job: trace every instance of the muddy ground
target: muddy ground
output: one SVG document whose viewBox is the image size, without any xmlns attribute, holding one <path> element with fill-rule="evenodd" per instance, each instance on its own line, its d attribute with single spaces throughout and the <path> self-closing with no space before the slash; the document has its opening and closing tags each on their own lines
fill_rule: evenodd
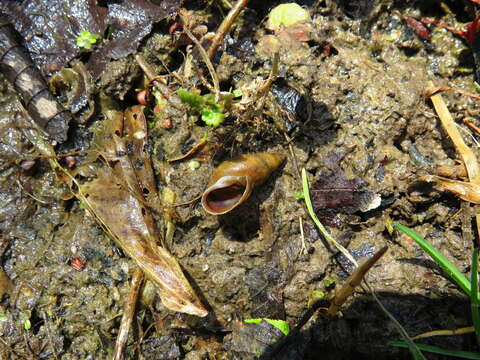
<svg viewBox="0 0 480 360">
<path fill-rule="evenodd" d="M 247 359 L 261 354 L 277 334 L 263 325 L 243 325 L 242 320 L 252 318 L 282 319 L 294 326 L 322 291 L 330 297 L 354 268 L 318 235 L 297 194 L 302 189 L 297 170 L 306 167 L 311 183 L 343 173 L 345 179 L 356 179 L 355 196 L 362 193 L 375 204 L 321 212 L 332 234 L 360 260 L 387 244 L 389 250 L 367 277 L 384 305 L 412 336 L 429 330 L 458 328 L 471 325 L 468 298 L 447 279 L 423 251 L 403 235 L 390 236 L 385 227 L 387 217 L 416 229 L 467 275 L 473 243 L 461 232 L 470 222 L 471 211 L 460 199 L 424 184 L 411 189 L 413 179 L 432 172 L 436 165 L 454 165 L 458 155 L 439 123 L 431 104 L 423 97 L 428 81 L 474 93 L 473 60 L 467 42 L 444 28 L 430 27 L 430 40 L 422 40 L 399 15 L 434 17 L 458 28 L 472 19 L 470 1 L 413 1 L 407 2 L 358 0 L 304 2 L 312 17 L 312 39 L 280 54 L 278 78 L 267 97 L 266 105 L 252 120 L 229 117 L 214 131 L 191 118 L 187 107 L 169 109 L 171 129 L 154 122 L 149 132 L 151 154 L 160 192 L 166 185 L 175 192 L 177 203 L 193 199 L 205 189 L 212 170 L 223 160 L 239 154 L 263 151 L 284 153 L 289 159 L 243 205 L 223 216 L 208 215 L 198 203 L 177 208 L 176 227 L 171 248 L 209 312 L 204 319 L 167 310 L 156 296 L 152 304 L 138 305 L 126 358 L 153 359 Z M 0 304 L 0 359 L 110 359 L 135 263 L 122 252 L 77 200 L 69 198 L 69 190 L 58 183 L 46 160 L 38 157 L 22 132 L 25 114 L 19 110 L 19 98 L 5 78 L 0 77 L 0 238 L 1 264 L 12 285 Z M 387 342 L 400 339 L 398 332 L 366 291 L 359 289 L 336 318 L 327 319 L 317 314 L 301 329 L 301 334 L 277 356 L 286 359 L 410 359 L 408 351 L 389 346 Z M 169 34 L 169 27 L 177 21 L 174 10 L 163 20 L 149 26 L 135 49 L 120 59 L 109 58 L 101 75 L 92 74 L 95 84 L 88 101 L 99 103 L 98 92 L 103 91 L 124 109 L 136 103 L 135 90 L 141 86 L 142 71 L 132 55 L 138 50 L 160 75 L 176 70 L 183 62 L 188 40 L 180 31 Z M 213 61 L 223 90 L 241 89 L 244 94 L 265 80 L 271 71 L 271 57 L 258 50 L 259 39 L 268 32 L 263 21 L 276 2 L 250 3 L 237 20 L 223 47 Z M 475 139 L 461 120 L 479 114 L 477 101 L 460 94 L 444 92 L 444 99 L 473 151 L 480 156 Z M 184 7 L 190 10 L 193 24 L 214 31 L 228 9 L 220 2 L 184 3 Z M 68 141 L 56 149 L 60 152 L 88 150 L 94 125 L 104 118 L 98 110 L 88 120 L 72 123 Z M 208 133 L 211 148 L 197 158 L 201 166 L 193 171 L 185 160 L 167 164 L 166 160 L 185 153 Z M 422 342 L 452 349 L 476 351 L 473 334 L 427 339 Z M 287 117 L 277 96 L 294 90 L 303 103 Z M 47 77 L 68 63 L 53 66 L 37 48 L 33 58 Z M 88 52 L 71 55 L 87 64 L 92 55 Z M 78 8 L 51 9 L 73 17 Z M 12 2 L 1 0 L 2 10 L 13 14 Z M 71 264 L 78 259 L 85 265 L 79 272 Z M 16 26 L 23 36 L 28 31 L 20 20 Z M 42 37 L 52 36 L 52 27 L 44 27 Z M 178 79 L 170 79 L 172 91 L 179 87 Z M 24 163 L 32 158 L 35 162 L 30 169 Z M 35 33 L 25 43 L 34 45 Z M 294 139 L 286 142 L 284 130 Z M 300 229 L 303 221 L 304 243 Z"/>
</svg>

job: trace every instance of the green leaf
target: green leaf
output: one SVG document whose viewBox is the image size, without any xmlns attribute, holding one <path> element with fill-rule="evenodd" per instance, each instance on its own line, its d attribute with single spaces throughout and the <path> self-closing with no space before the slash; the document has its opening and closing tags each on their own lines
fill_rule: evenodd
<svg viewBox="0 0 480 360">
<path fill-rule="evenodd" d="M 182 103 L 183 103 L 189 106 L 193 111 L 200 112 L 205 105 L 205 101 L 203 97 L 195 93 L 182 88 L 177 89 L 177 95 L 178 95 Z"/>
<path fill-rule="evenodd" d="M 467 295 L 471 296 L 471 286 L 470 282 L 454 265 L 450 263 L 446 257 L 437 250 L 427 241 L 421 236 L 413 230 L 403 225 L 398 223 L 394 223 L 393 226 L 397 229 L 401 231 L 413 239 L 423 250 L 429 254 L 432 258 L 454 281 Z"/>
<path fill-rule="evenodd" d="M 76 39 L 76 45 L 81 49 L 85 49 L 90 50 L 95 43 L 102 38 L 101 37 L 101 36 L 97 34 L 93 34 L 88 31 L 82 29 Z"/>
<path fill-rule="evenodd" d="M 295 24 L 302 21 L 308 21 L 310 18 L 308 11 L 304 9 L 299 5 L 295 3 L 286 3 L 277 6 L 270 12 L 267 24 L 267 28 L 271 30 L 275 31 L 279 30 L 282 26 L 287 27 Z"/>
<path fill-rule="evenodd" d="M 311 296 L 313 297 L 320 298 L 324 298 L 326 294 L 324 294 L 326 293 L 320 290 L 314 290 L 311 292 Z"/>
<path fill-rule="evenodd" d="M 205 108 L 202 111 L 201 119 L 209 126 L 215 127 L 219 125 L 223 122 L 224 118 L 224 114 L 215 110 Z"/>
<path fill-rule="evenodd" d="M 264 319 L 262 318 L 257 318 L 253 319 L 245 319 L 243 322 L 246 324 L 257 324 L 261 323 Z"/>
<path fill-rule="evenodd" d="M 324 286 L 327 288 L 331 286 L 335 283 L 335 279 L 331 277 L 327 276 L 323 281 Z"/>
<path fill-rule="evenodd" d="M 458 358 L 480 360 L 480 353 L 444 349 L 436 346 L 414 343 L 420 350 L 443 355 L 450 356 Z M 409 346 L 405 342 L 401 341 L 394 341 L 387 344 L 398 347 L 406 348 Z"/>
<path fill-rule="evenodd" d="M 190 161 L 189 161 L 188 165 L 191 170 L 195 170 L 199 168 L 200 166 L 200 162 L 196 160 L 192 160 Z"/>
<path fill-rule="evenodd" d="M 238 89 L 236 89 L 232 91 L 232 94 L 234 98 L 238 98 L 242 96 L 243 95 L 242 90 Z"/>
<path fill-rule="evenodd" d="M 31 323 L 29 319 L 25 319 L 23 323 L 24 329 L 28 331 L 29 330 L 31 329 Z"/>
</svg>

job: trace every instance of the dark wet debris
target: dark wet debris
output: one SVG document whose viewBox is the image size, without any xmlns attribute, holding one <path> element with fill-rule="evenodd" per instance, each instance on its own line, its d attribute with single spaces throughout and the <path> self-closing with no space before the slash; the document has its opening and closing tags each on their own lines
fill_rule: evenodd
<svg viewBox="0 0 480 360">
<path fill-rule="evenodd" d="M 108 60 L 122 58 L 136 51 L 142 39 L 150 33 L 153 23 L 158 22 L 168 17 L 175 15 L 181 4 L 181 0 L 172 0 L 162 1 L 160 5 L 155 5 L 145 0 L 134 0 L 118 2 L 98 2 L 94 0 L 82 1 L 69 0 L 61 1 L 35 0 L 22 2 L 12 1 L 0 2 L 0 10 L 9 15 L 16 30 L 26 39 L 25 44 L 37 66 L 41 69 L 44 75 L 58 70 L 83 51 L 76 46 L 75 41 L 81 29 L 96 34 L 104 35 L 109 32 L 111 38 L 105 41 L 92 53 L 87 67 L 95 77 L 101 74 Z M 52 16 L 48 14 L 68 14 L 68 16 Z"/>
<path fill-rule="evenodd" d="M 310 102 L 306 95 L 301 93 L 301 92 L 287 83 L 285 79 L 278 79 L 273 83 L 271 91 L 275 97 L 281 109 L 286 115 L 285 127 L 287 132 L 290 132 L 297 127 L 297 122 L 305 123 L 311 115 L 312 111 Z"/>
<path fill-rule="evenodd" d="M 341 169 L 339 165 L 341 161 L 348 152 L 328 153 L 324 163 L 331 171 L 322 171 L 318 177 L 319 180 L 311 186 L 310 193 L 314 209 L 317 214 L 327 225 L 339 227 L 342 222 L 336 215 L 340 213 L 345 214 L 353 214 L 359 211 L 364 212 L 371 210 L 379 206 L 381 202 L 379 195 L 374 192 L 365 189 L 367 184 L 360 178 L 348 179 Z"/>
<path fill-rule="evenodd" d="M 237 323 L 237 325 L 233 332 L 225 338 L 225 347 L 230 354 L 238 356 L 242 356 L 242 358 L 261 355 L 267 348 L 267 347 L 276 342 L 282 337 L 284 336 L 281 331 L 265 321 L 263 321 L 258 324 L 249 324 Z"/>
<path fill-rule="evenodd" d="M 170 335 L 164 336 L 151 338 L 144 341 L 141 346 L 141 352 L 145 359 L 168 360 L 178 359 L 181 355 L 180 348 L 176 341 L 174 337 Z"/>
</svg>

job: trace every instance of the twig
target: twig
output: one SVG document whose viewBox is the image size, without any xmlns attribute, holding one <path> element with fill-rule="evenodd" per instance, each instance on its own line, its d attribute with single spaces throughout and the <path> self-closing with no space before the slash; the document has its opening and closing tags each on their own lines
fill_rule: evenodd
<svg viewBox="0 0 480 360">
<path fill-rule="evenodd" d="M 462 120 L 464 124 L 465 124 L 474 132 L 478 135 L 480 135 L 480 128 L 479 128 L 474 124 L 472 122 L 469 118 L 465 118 Z"/>
<path fill-rule="evenodd" d="M 135 55 L 135 59 L 140 67 L 147 77 L 148 79 L 162 95 L 166 99 L 177 109 L 182 109 L 182 106 L 179 100 L 175 96 L 171 96 L 169 88 L 159 80 L 159 78 L 152 67 L 145 59 L 141 54 Z"/>
<path fill-rule="evenodd" d="M 476 185 L 480 184 L 480 169 L 477 158 L 471 149 L 464 142 L 444 101 L 441 94 L 436 94 L 430 97 L 444 128 L 451 139 L 462 158 L 466 168 L 470 182 Z M 475 217 L 476 221 L 477 232 L 480 236 L 480 213 L 477 213 Z M 429 88 L 433 88 L 434 84 L 430 81 L 428 84 Z M 475 246 L 478 248 L 480 240 L 477 239 Z"/>
<path fill-rule="evenodd" d="M 238 0 L 235 4 L 231 9 L 220 25 L 216 32 L 211 44 L 208 50 L 208 58 L 212 59 L 225 36 L 240 13 L 243 8 L 245 7 L 249 0 Z"/>
<path fill-rule="evenodd" d="M 263 96 L 269 89 L 271 85 L 275 80 L 277 76 L 278 72 L 279 62 L 279 54 L 280 53 L 276 52 L 273 57 L 272 62 L 272 68 L 270 72 L 269 76 L 257 93 L 259 96 Z"/>
<path fill-rule="evenodd" d="M 337 293 L 332 301 L 327 313 L 330 316 L 335 316 L 338 312 L 339 309 L 343 304 L 353 293 L 356 287 L 361 283 L 369 269 L 384 255 L 388 248 L 387 246 L 384 246 L 355 270 L 349 277 L 344 284 Z"/>
<path fill-rule="evenodd" d="M 187 22 L 181 14 L 180 16 L 184 25 L 184 31 L 187 36 L 194 42 L 198 49 L 202 58 L 206 65 L 209 71 L 212 78 L 215 95 L 215 100 L 217 103 L 220 99 L 220 92 L 219 79 L 214 67 L 204 48 L 198 40 L 190 31 L 186 26 Z"/>
<path fill-rule="evenodd" d="M 301 248 L 300 254 L 308 253 L 306 248 L 304 232 L 303 227 L 303 221 L 301 216 L 299 216 L 300 232 L 301 233 L 302 249 Z"/>
<path fill-rule="evenodd" d="M 126 302 L 123 314 L 119 331 L 116 342 L 114 353 L 112 360 L 119 360 L 123 359 L 123 352 L 127 342 L 128 336 L 129 331 L 134 314 L 136 306 L 137 299 L 140 287 L 142 283 L 144 277 L 144 273 L 141 269 L 137 268 L 134 273 L 132 277 L 131 286 L 128 298 Z"/>
</svg>

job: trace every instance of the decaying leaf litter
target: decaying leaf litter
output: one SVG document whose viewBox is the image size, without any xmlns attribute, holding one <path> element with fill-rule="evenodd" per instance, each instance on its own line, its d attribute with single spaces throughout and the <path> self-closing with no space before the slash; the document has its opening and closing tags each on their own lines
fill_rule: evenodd
<svg viewBox="0 0 480 360">
<path fill-rule="evenodd" d="M 433 165 L 455 165 L 456 153 L 436 122 L 434 112 L 422 96 L 431 78 L 437 85 L 474 92 L 473 77 L 458 70 L 468 65 L 465 42 L 444 28 L 430 27 L 430 44 L 423 43 L 400 16 L 384 9 L 389 7 L 420 20 L 427 8 L 410 7 L 397 9 L 394 2 L 361 7 L 320 3 L 310 6 L 314 38 L 280 55 L 276 89 L 295 89 L 297 98 L 311 101 L 311 118 L 303 125 L 300 114 L 307 112 L 296 102 L 288 109 L 288 102 L 275 101 L 275 90 L 264 95 L 261 106 L 249 104 L 272 71 L 271 55 L 257 49 L 264 35 L 280 35 L 267 31 L 261 22 L 275 3 L 260 9 L 250 5 L 241 13 L 218 56 L 212 60 L 222 91 L 241 89 L 240 109 L 246 116 L 229 117 L 215 130 L 206 127 L 183 106 L 166 101 L 159 117 L 151 120 L 146 147 L 151 155 L 158 186 L 176 195 L 172 203 L 187 203 L 203 192 L 214 167 L 234 155 L 264 151 L 288 154 L 290 144 L 299 166 L 307 169 L 313 180 L 337 172 L 326 159 L 336 154 L 343 178 L 354 182 L 359 187 L 335 187 L 336 191 L 346 191 L 348 201 L 365 191 L 382 199 L 377 208 L 339 212 L 337 227 L 328 228 L 357 258 L 369 256 L 387 243 L 390 249 L 368 278 L 384 304 L 412 336 L 431 329 L 458 328 L 470 324 L 464 299 L 408 239 L 391 240 L 384 229 L 387 215 L 426 235 L 452 262 L 468 272 L 470 244 L 459 232 L 472 216 L 456 197 L 439 192 L 420 197 L 406 191 L 413 180 L 432 173 Z M 294 327 L 320 291 L 327 293 L 344 282 L 352 268 L 349 262 L 324 245 L 295 195 L 302 190 L 292 159 L 238 209 L 221 217 L 207 216 L 196 203 L 172 209 L 169 224 L 175 223 L 170 250 L 183 267 L 191 284 L 211 314 L 202 320 L 169 311 L 158 300 L 138 307 L 134 322 L 138 331 L 127 340 L 126 354 L 166 358 L 214 356 L 246 358 L 258 355 L 247 328 L 264 329 L 266 337 L 255 339 L 266 348 L 279 335 L 265 325 L 243 325 L 240 320 L 252 318 L 286 319 Z M 46 159 L 39 157 L 22 133 L 28 123 L 10 86 L 2 82 L 2 196 L 6 205 L 2 213 L 2 265 L 15 288 L 2 304 L 2 351 L 12 357 L 102 358 L 111 356 L 135 263 L 119 251 L 80 203 L 71 199 L 69 188 L 60 186 Z M 409 356 L 387 345 L 388 340 L 398 339 L 397 333 L 367 295 L 357 294 L 342 311 L 343 317 L 326 322 L 315 316 L 303 327 L 296 341 L 285 350 L 310 359 L 320 351 L 328 357 L 376 356 L 386 358 Z M 162 77 L 156 80 L 167 86 L 163 99 L 175 98 L 175 89 L 195 83 L 186 74 L 199 78 L 204 95 L 211 77 L 194 48 L 184 48 L 190 41 L 172 14 L 172 19 L 162 20 L 152 33 L 148 25 L 140 52 Z M 139 63 L 124 54 L 118 58 L 100 55 L 106 69 L 99 78 L 92 72 L 97 85 L 94 105 L 100 107 L 101 90 L 125 109 L 135 103 L 134 90 L 142 87 Z M 190 32 L 199 38 L 216 29 L 228 7 L 186 5 Z M 90 150 L 95 125 L 103 122 L 101 110 L 84 123 L 74 123 L 69 141 L 56 150 L 64 153 Z M 456 121 L 477 116 L 476 101 L 453 92 L 443 94 Z M 455 27 L 466 21 L 466 9 L 450 4 L 435 8 L 434 15 Z M 473 349 L 469 337 L 453 337 L 440 340 L 450 348 Z M 157 226 L 166 222 L 144 193 L 139 202 L 151 211 Z M 202 142 L 207 135 L 210 144 L 183 161 L 169 163 Z M 183 52 L 192 63 L 177 73 L 183 77 L 173 79 Z M 50 73 L 41 51 L 32 51 L 45 75 Z M 475 144 L 462 125 L 461 135 L 476 154 Z M 123 34 L 119 31 L 93 51 L 100 51 Z M 299 217 L 303 217 L 306 251 L 302 250 Z M 80 272 L 69 266 L 78 257 L 86 264 Z M 73 154 L 80 169 L 89 153 Z M 201 163 L 198 169 L 189 168 L 189 159 Z M 21 34 L 32 42 L 38 41 L 38 35 Z M 101 171 L 115 171 L 106 160 Z M 85 182 L 93 175 L 86 170 L 82 175 Z M 127 195 L 139 200 L 130 188 Z M 417 184 L 417 190 L 433 190 Z M 142 7 L 141 1 L 127 4 Z M 62 36 L 73 43 L 76 37 Z"/>
</svg>

